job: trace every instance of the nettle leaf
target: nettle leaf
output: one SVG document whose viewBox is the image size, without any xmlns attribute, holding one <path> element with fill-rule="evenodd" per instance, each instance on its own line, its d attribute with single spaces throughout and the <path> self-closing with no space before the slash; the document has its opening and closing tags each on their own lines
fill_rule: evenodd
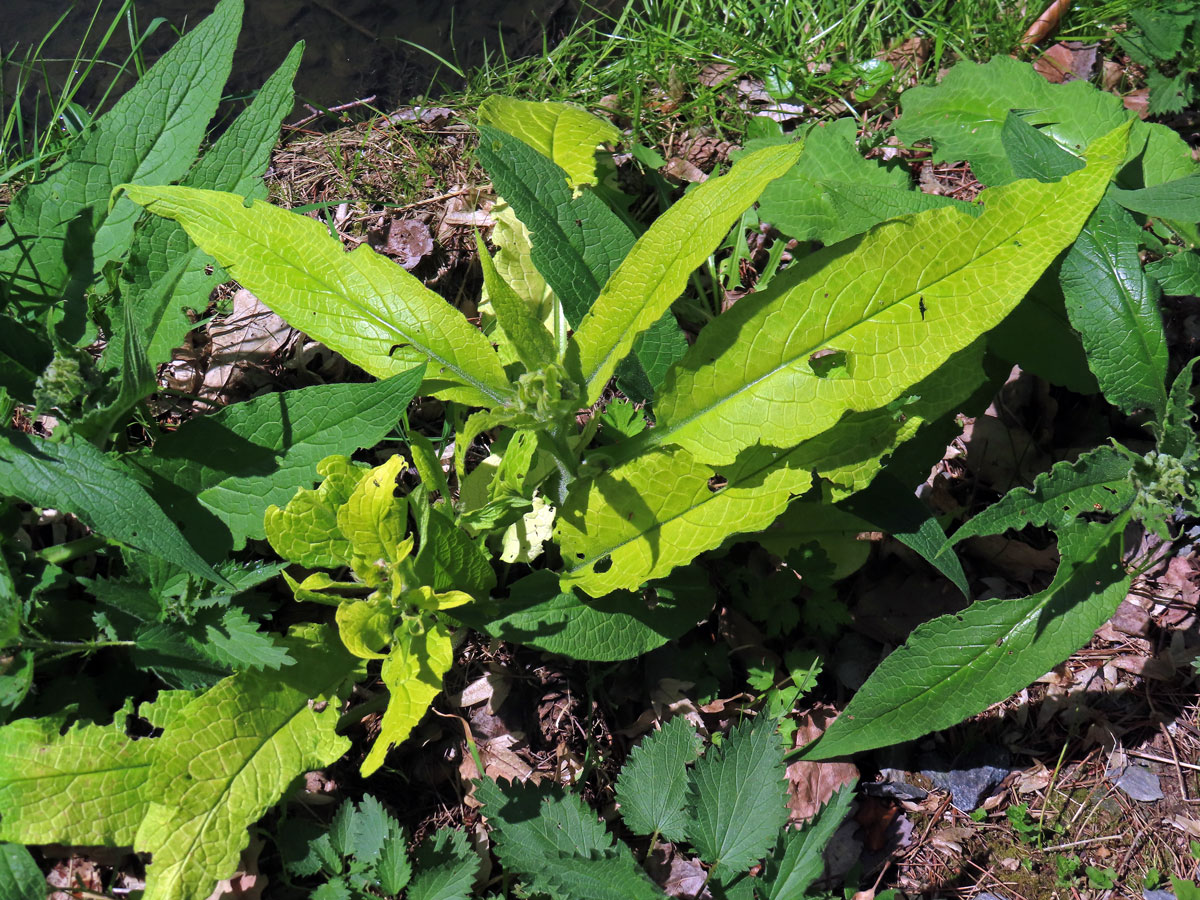
<svg viewBox="0 0 1200 900">
<path fill-rule="evenodd" d="M 1121 533 L 1128 519 L 1127 513 L 1106 524 L 1080 521 L 1059 530 L 1060 567 L 1048 589 L 1023 599 L 994 598 L 977 602 L 960 614 L 941 616 L 918 627 L 903 645 L 882 662 L 823 736 L 799 755 L 800 759 L 827 759 L 908 740 L 957 723 L 1020 690 L 1084 645 L 1126 595 L 1130 580 L 1121 563 Z"/>
<path fill-rule="evenodd" d="M 553 890 L 552 896 L 568 898 L 577 897 L 593 900 L 664 900 L 668 896 L 658 889 L 632 860 L 622 855 L 585 857 L 565 855 L 548 861 L 542 876 L 543 882 Z"/>
<path fill-rule="evenodd" d="M 1200 253 L 1193 251 L 1184 251 L 1146 265 L 1145 271 L 1157 281 L 1165 294 L 1175 296 L 1200 295 Z"/>
<path fill-rule="evenodd" d="M 686 769 L 701 753 L 702 742 L 694 727 L 683 715 L 677 715 L 659 730 L 644 738 L 630 754 L 618 777 L 616 792 L 622 818 L 629 830 L 641 835 L 661 835 L 665 840 L 676 842 L 685 839 L 688 822 L 685 810 L 687 799 L 687 782 L 682 776 Z"/>
<path fill-rule="evenodd" d="M 784 510 L 791 495 L 803 494 L 812 484 L 814 473 L 831 482 L 830 497 L 836 500 L 865 487 L 878 472 L 883 456 L 914 435 L 921 425 L 954 410 L 981 382 L 978 346 L 957 353 L 930 376 L 909 389 L 916 399 L 899 413 L 886 408 L 847 415 L 823 433 L 787 451 L 761 445 L 744 450 L 731 466 L 713 467 L 699 463 L 684 450 L 656 449 L 597 476 L 584 488 L 572 492 L 557 519 L 556 534 L 565 564 L 560 580 L 564 589 L 576 587 L 597 598 L 616 589 L 636 590 L 648 579 L 661 577 L 705 551 L 718 547 L 732 534 L 760 532 Z M 712 480 L 720 475 L 725 486 Z"/>
<path fill-rule="evenodd" d="M 343 455 L 380 442 L 394 427 L 421 385 L 424 369 L 420 366 L 382 381 L 363 384 L 329 384 L 263 395 L 252 400 L 227 406 L 210 415 L 194 418 L 158 440 L 152 451 L 133 456 L 132 462 L 193 498 L 204 510 L 183 506 L 184 500 L 176 499 L 175 511 L 188 516 L 188 522 L 199 528 L 205 509 L 229 526 L 234 550 L 245 545 L 246 540 L 265 538 L 264 515 L 269 507 L 287 505 L 300 485 L 317 480 L 317 463 L 328 456 Z"/>
<path fill-rule="evenodd" d="M 205 309 L 211 290 L 226 277 L 218 270 L 206 273 L 206 267 L 216 262 L 192 244 L 181 227 L 170 220 L 150 218 L 135 232 L 128 263 L 121 269 L 121 304 L 130 309 L 148 358 L 154 366 L 169 359 L 172 350 L 180 345 L 186 333 L 195 327 L 185 311 Z M 296 44 L 282 64 L 263 85 L 250 104 L 187 173 L 181 184 L 230 192 L 265 200 L 267 190 L 261 176 L 267 167 L 272 149 L 278 143 L 280 123 L 295 103 L 292 82 L 304 48 L 303 42 Z M 109 341 L 102 360 L 107 365 L 120 365 L 120 342 Z"/>
<path fill-rule="evenodd" d="M 653 585 L 654 604 L 652 609 L 642 592 L 616 591 L 585 603 L 575 592 L 560 589 L 556 575 L 548 570 L 538 570 L 510 586 L 510 598 L 503 602 L 498 615 L 485 617 L 462 615 L 463 620 L 495 637 L 579 660 L 614 661 L 640 656 L 687 632 L 711 610 L 714 599 L 706 579 L 685 579 L 676 574 Z"/>
<path fill-rule="evenodd" d="M 128 183 L 122 187 L 128 197 L 154 214 L 178 221 L 195 243 L 222 264 L 229 274 L 288 322 L 381 379 L 425 362 L 429 364 L 421 391 L 470 404 L 488 407 L 505 404 L 515 394 L 489 341 L 447 302 L 395 263 L 365 245 L 347 253 L 321 222 L 259 201 L 248 201 L 235 194 L 177 186 L 156 188 Z"/>
<path fill-rule="evenodd" d="M 856 148 L 857 122 L 852 118 L 845 118 L 829 124 L 821 123 L 807 130 L 803 138 L 804 148 L 795 166 L 775 181 L 760 203 L 759 215 L 785 234 L 800 240 L 818 240 L 828 245 L 864 231 L 884 220 L 938 206 L 969 206 L 947 198 L 924 194 L 913 189 L 910 177 L 903 168 L 889 168 L 862 157 Z"/>
<path fill-rule="evenodd" d="M 388 817 L 386 835 L 375 863 L 374 872 L 379 884 L 380 890 L 386 895 L 397 895 L 410 882 L 412 875 L 412 868 L 406 849 L 406 838 L 403 830 L 397 822 Z"/>
<path fill-rule="evenodd" d="M 966 61 L 956 64 L 936 86 L 924 86 L 908 89 L 901 96 L 902 115 L 895 122 L 897 136 L 907 143 L 931 138 L 934 145 L 934 162 L 968 160 L 976 177 L 984 184 L 994 187 L 1010 183 L 1018 178 L 1004 144 L 1004 127 L 1011 110 L 1032 126 L 1041 126 L 1040 131 L 1069 153 L 1081 156 L 1085 148 L 1133 116 L 1123 108 L 1120 98 L 1080 81 L 1052 86 L 1028 64 L 1006 56 L 998 56 L 982 65 Z"/>
<path fill-rule="evenodd" d="M 402 742 L 425 714 L 431 702 L 442 691 L 442 679 L 453 663 L 453 651 L 450 634 L 443 624 L 427 623 L 424 631 L 416 635 L 399 630 L 388 655 L 382 664 L 381 677 L 390 694 L 388 705 L 380 723 L 380 731 L 361 768 L 364 777 L 371 775 L 382 765 L 390 748 Z"/>
<path fill-rule="evenodd" d="M 306 771 L 333 763 L 349 748 L 349 741 L 333 732 L 337 717 L 337 693 L 354 669 L 354 662 L 327 628 L 317 635 L 289 640 L 290 651 L 299 664 L 277 673 L 240 673 L 224 680 L 192 702 L 166 726 L 143 789 L 152 800 L 134 840 L 135 850 L 154 854 L 147 871 L 146 900 L 174 900 L 207 895 L 218 880 L 233 874 L 248 837 L 246 831 L 281 795 L 294 778 Z"/>
<path fill-rule="evenodd" d="M 519 139 L 553 162 L 563 170 L 572 188 L 594 184 L 597 176 L 596 151 L 601 144 L 617 144 L 621 139 L 621 132 L 614 125 L 583 110 L 565 103 L 524 101 L 498 95 L 485 98 L 478 108 L 478 122 L 503 131 Z"/>
<path fill-rule="evenodd" d="M 1062 262 L 1060 280 L 1071 324 L 1081 335 L 1089 366 L 1107 400 L 1127 413 L 1146 408 L 1161 418 L 1166 401 L 1165 386 L 1168 352 L 1159 304 L 1158 283 L 1144 273 L 1138 252 L 1139 230 L 1131 216 L 1106 197 L 1101 201 Z"/>
<path fill-rule="evenodd" d="M 624 357 L 630 352 L 637 337 L 659 320 L 682 291 L 695 268 L 714 251 L 734 223 L 774 179 L 785 173 L 797 160 L 803 146 L 796 144 L 762 149 L 739 159 L 728 174 L 708 179 L 667 210 L 641 236 L 605 284 L 568 344 L 568 367 L 579 373 L 578 381 L 586 386 L 586 403 L 594 403 Z"/>
<path fill-rule="evenodd" d="M 1066 527 L 1080 515 L 1096 512 L 1116 513 L 1125 509 L 1133 499 L 1134 491 L 1129 479 L 1130 468 L 1128 458 L 1114 447 L 1102 446 L 1080 456 L 1075 462 L 1062 461 L 1036 477 L 1032 489 L 1014 488 L 998 501 L 973 516 L 952 535 L 949 543 L 957 543 L 973 536 L 998 534 L 1010 529 L 1022 529 L 1027 525 L 1048 526 L 1056 530 Z"/>
<path fill-rule="evenodd" d="M 55 168 L 45 180 L 20 191 L 6 211 L 6 221 L 0 233 L 0 297 L 27 297 L 39 305 L 61 295 L 70 278 L 68 224 L 77 220 L 84 226 L 90 245 L 86 260 L 88 280 L 108 262 L 119 258 L 129 246 L 139 209 L 123 198 L 109 207 L 108 194 L 118 185 L 131 180 L 163 185 L 181 178 L 192 163 L 229 75 L 242 15 L 242 0 L 222 0 L 211 14 L 163 55 L 68 152 L 65 164 Z M 83 309 L 73 314 L 76 331 L 82 331 Z"/>
<path fill-rule="evenodd" d="M 710 748 L 693 770 L 689 779 L 691 820 L 687 836 L 702 860 L 714 866 L 716 877 L 726 877 L 746 870 L 769 852 L 788 818 L 787 793 L 784 779 L 783 748 L 774 720 L 762 717 L 755 722 L 747 721 L 736 727 L 721 747 Z"/>
<path fill-rule="evenodd" d="M 590 808 L 577 796 L 565 793 L 559 786 L 493 782 L 482 778 L 476 785 L 476 796 L 484 805 L 484 811 L 491 825 L 497 855 L 507 871 L 524 876 L 531 889 L 559 896 L 559 883 L 570 883 L 572 875 L 580 872 L 580 861 L 594 863 L 599 858 L 611 858 L 614 862 L 604 866 L 607 876 L 632 889 L 634 898 L 661 896 L 637 867 L 627 846 L 614 840 Z"/>
<path fill-rule="evenodd" d="M 19 498 L 40 507 L 52 507 L 75 514 L 102 535 L 175 564 L 198 577 L 227 586 L 227 582 L 201 558 L 150 495 L 111 458 L 89 443 L 73 438 L 55 442 L 16 432 L 9 432 L 0 436 L 0 493 Z"/>
<path fill-rule="evenodd" d="M 646 445 L 677 444 L 704 462 L 728 463 L 753 442 L 790 447 L 829 428 L 847 411 L 882 407 L 999 322 L 1013 309 L 1059 252 L 1069 245 L 1101 196 L 1125 152 L 1127 125 L 1096 141 L 1088 151 L 1089 166 L 1052 185 L 1026 181 L 983 193 L 984 212 L 974 218 L 953 209 L 933 210 L 879 226 L 866 235 L 810 255 L 775 278 L 765 292 L 750 294 L 703 331 L 685 357 L 672 369 L 656 406 L 657 426 L 644 436 Z"/>
<path fill-rule="evenodd" d="M 60 735 L 61 722 L 57 719 L 17 719 L 0 730 L 0 840 L 34 844 L 129 846 L 152 798 L 145 786 L 159 744 L 157 739 L 132 740 L 125 732 L 125 714 L 118 713 L 112 725 L 77 725 Z M 161 692 L 155 704 L 143 704 L 139 714 L 159 727 L 169 723 L 182 706 L 192 698 L 189 692 Z M 63 796 L 71 796 L 71 803 L 61 803 Z"/>
<path fill-rule="evenodd" d="M 409 888 L 406 900 L 467 900 L 473 893 L 473 885 L 481 864 L 480 858 L 472 849 L 465 833 L 457 829 L 441 828 L 422 843 L 416 855 L 417 873 Z"/>
<path fill-rule="evenodd" d="M 848 815 L 855 796 L 852 784 L 838 790 L 833 796 L 801 830 L 787 832 L 780 836 L 774 857 L 767 863 L 763 878 L 769 885 L 764 900 L 806 900 L 808 888 L 823 874 L 825 865 L 822 853 L 832 836 Z"/>
</svg>

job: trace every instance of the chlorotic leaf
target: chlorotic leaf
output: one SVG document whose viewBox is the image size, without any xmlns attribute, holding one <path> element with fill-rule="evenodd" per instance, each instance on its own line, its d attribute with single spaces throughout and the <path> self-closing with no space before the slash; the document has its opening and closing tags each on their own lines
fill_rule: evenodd
<svg viewBox="0 0 1200 900">
<path fill-rule="evenodd" d="M 938 209 L 879 226 L 866 235 L 810 255 L 777 277 L 765 291 L 749 295 L 703 330 L 684 358 L 672 369 L 656 406 L 658 425 L 644 435 L 644 445 L 676 443 L 704 462 L 727 463 L 754 441 L 787 448 L 827 429 L 847 411 L 881 408 L 1003 319 L 1077 233 L 1106 188 L 1125 151 L 1127 125 L 1096 141 L 1088 151 L 1089 166 L 1051 185 L 1025 181 L 983 194 L 984 211 L 976 218 L 952 209 Z"/>
<path fill-rule="evenodd" d="M 337 514 L 369 470 L 355 465 L 347 456 L 332 456 L 317 462 L 316 473 L 324 478 L 317 489 L 299 489 L 283 509 L 273 505 L 266 510 L 264 524 L 267 539 L 278 554 L 288 560 L 313 568 L 333 568 L 350 565 L 352 557 L 351 543 L 338 529 Z"/>
<path fill-rule="evenodd" d="M 407 462 L 403 456 L 396 454 L 387 459 L 384 463 L 369 470 L 343 504 L 337 510 L 338 531 L 351 545 L 353 555 L 373 565 L 380 561 L 394 563 L 400 560 L 399 553 L 407 531 L 407 500 L 395 497 L 397 478 Z"/>
<path fill-rule="evenodd" d="M 476 239 L 485 284 L 499 324 L 527 371 L 533 372 L 557 360 L 557 352 L 552 335 L 526 302 L 501 278 L 481 238 L 477 234 Z"/>
<path fill-rule="evenodd" d="M 153 798 L 134 840 L 135 850 L 152 854 L 144 897 L 148 900 L 184 900 L 208 894 L 216 882 L 233 874 L 248 837 L 246 831 L 281 795 L 291 781 L 307 770 L 331 764 L 348 749 L 350 741 L 334 733 L 337 715 L 336 694 L 353 669 L 353 659 L 341 649 L 332 633 L 326 630 L 318 637 L 292 639 L 289 649 L 299 664 L 277 673 L 241 673 L 224 680 L 189 704 L 163 731 L 144 790 Z"/>
<path fill-rule="evenodd" d="M 710 748 L 690 774 L 690 821 L 687 835 L 702 860 L 712 865 L 718 877 L 742 872 L 767 855 L 788 818 L 787 793 L 784 779 L 783 748 L 774 720 L 762 717 L 756 721 L 743 723 L 735 728 L 721 747 Z"/>
<path fill-rule="evenodd" d="M 1166 400 L 1166 376 L 1168 352 L 1159 303 L 1158 283 L 1144 273 L 1138 251 L 1138 228 L 1129 215 L 1106 197 L 1097 207 L 1061 264 L 1060 281 L 1071 325 L 1080 333 L 1089 365 L 1107 400 L 1127 413 L 1146 408 L 1161 418 Z"/>
<path fill-rule="evenodd" d="M 773 180 L 788 170 L 796 161 L 803 147 L 797 143 L 755 151 L 739 160 L 728 174 L 707 180 L 662 214 L 636 243 L 606 283 L 572 338 L 568 350 L 568 366 L 579 373 L 579 382 L 587 386 L 586 403 L 594 403 L 623 358 L 630 352 L 637 337 L 659 320 L 682 291 L 693 270 L 716 248 L 728 230 Z"/>
<path fill-rule="evenodd" d="M 74 513 L 104 536 L 172 563 L 204 579 L 222 584 L 227 584 L 196 552 L 180 532 L 179 528 L 129 474 L 99 449 L 78 439 L 55 442 L 16 432 L 0 435 L 0 494 L 16 497 L 41 507 L 51 507 Z"/>
<path fill-rule="evenodd" d="M 1060 532 L 1059 549 L 1063 560 L 1049 588 L 1023 599 L 995 598 L 979 601 L 960 614 L 942 616 L 918 627 L 904 644 L 882 662 L 823 736 L 800 753 L 798 759 L 826 759 L 905 741 L 950 726 L 1012 695 L 1058 664 L 1085 643 L 1112 614 L 1128 591 L 1129 579 L 1121 565 L 1121 533 L 1128 516 L 1120 516 L 1108 524 L 1079 522 Z"/>
<path fill-rule="evenodd" d="M 493 95 L 485 99 L 478 109 L 479 122 L 506 132 L 518 138 L 563 169 L 572 188 L 593 184 L 596 180 L 596 150 L 599 145 L 619 143 L 622 134 L 614 125 L 583 110 L 565 103 L 524 101 L 498 95 Z"/>
<path fill-rule="evenodd" d="M 449 632 L 443 624 L 427 623 L 423 632 L 415 635 L 398 630 L 391 650 L 382 665 L 381 676 L 390 693 L 388 704 L 380 724 L 380 732 L 362 765 L 363 777 L 371 775 L 382 765 L 390 748 L 402 742 L 425 714 L 431 702 L 442 691 L 442 679 L 453 663 L 453 651 Z"/>
<path fill-rule="evenodd" d="M 197 245 L 215 258 L 232 276 L 288 322 L 381 379 L 423 362 L 428 363 L 424 392 L 481 406 L 502 405 L 514 394 L 497 356 L 486 338 L 444 300 L 395 263 L 364 245 L 347 254 L 320 222 L 260 201 L 249 201 L 230 193 L 183 187 L 152 187 L 124 184 L 125 195 L 151 212 L 179 223 Z"/>
<path fill-rule="evenodd" d="M 702 742 L 694 727 L 683 715 L 677 715 L 659 730 L 644 738 L 630 754 L 618 777 L 616 792 L 622 818 L 628 828 L 636 834 L 661 836 L 665 840 L 676 842 L 685 839 L 687 826 L 685 810 L 687 799 L 687 782 L 682 776 L 688 766 L 701 754 Z"/>
</svg>

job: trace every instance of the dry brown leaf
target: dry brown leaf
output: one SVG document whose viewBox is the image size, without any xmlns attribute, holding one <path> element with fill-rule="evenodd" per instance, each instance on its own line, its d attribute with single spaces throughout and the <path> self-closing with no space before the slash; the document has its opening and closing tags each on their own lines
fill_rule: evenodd
<svg viewBox="0 0 1200 900">
<path fill-rule="evenodd" d="M 1139 118 L 1144 119 L 1149 116 L 1148 105 L 1149 92 L 1148 88 L 1142 88 L 1124 96 L 1122 101 L 1125 108 L 1135 112 Z"/>
<path fill-rule="evenodd" d="M 667 842 L 658 846 L 646 861 L 646 868 L 651 877 L 663 890 L 668 896 L 686 898 L 711 898 L 711 894 L 706 887 L 707 874 L 697 859 L 685 857 L 675 852 L 675 846 Z M 698 895 L 703 887 L 705 892 Z"/>
<path fill-rule="evenodd" d="M 798 761 L 789 765 L 786 770 L 789 792 L 787 804 L 795 821 L 806 821 L 812 818 L 829 800 L 838 789 L 857 780 L 859 776 L 858 768 L 850 762 Z M 799 717 L 794 747 L 799 748 L 818 738 L 836 717 L 836 711 L 831 707 L 818 707 Z"/>
<path fill-rule="evenodd" d="M 398 263 L 407 270 L 415 268 L 423 258 L 433 252 L 434 245 L 428 226 L 418 219 L 393 219 L 389 224 L 386 235 L 378 235 L 372 245 L 378 251 L 395 258 Z"/>
</svg>

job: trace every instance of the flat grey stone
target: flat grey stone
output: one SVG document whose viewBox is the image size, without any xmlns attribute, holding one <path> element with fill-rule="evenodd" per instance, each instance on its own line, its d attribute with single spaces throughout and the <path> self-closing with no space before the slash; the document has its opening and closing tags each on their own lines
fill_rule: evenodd
<svg viewBox="0 0 1200 900">
<path fill-rule="evenodd" d="M 1125 767 L 1123 771 L 1114 784 L 1132 799 L 1143 802 L 1152 802 L 1163 799 L 1164 795 L 1161 789 L 1159 777 L 1144 767 L 1132 764 Z"/>
<path fill-rule="evenodd" d="M 1143 900 L 1176 900 L 1176 896 L 1172 891 L 1157 889 L 1155 890 L 1146 890 L 1143 894 Z"/>
<path fill-rule="evenodd" d="M 964 754 L 950 764 L 945 763 L 934 754 L 929 757 L 922 772 L 937 788 L 950 793 L 952 804 L 961 811 L 970 812 L 977 808 L 995 789 L 1011 771 L 1007 752 L 1002 747 L 983 745 Z"/>
</svg>

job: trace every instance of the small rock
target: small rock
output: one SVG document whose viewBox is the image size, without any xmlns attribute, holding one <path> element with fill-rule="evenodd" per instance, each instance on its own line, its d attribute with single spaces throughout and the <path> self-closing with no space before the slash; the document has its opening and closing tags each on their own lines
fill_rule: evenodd
<svg viewBox="0 0 1200 900">
<path fill-rule="evenodd" d="M 920 802 L 928 796 L 928 792 L 916 786 L 901 782 L 883 782 L 881 783 L 866 783 L 861 785 L 860 789 L 863 795 L 894 800 Z"/>
<path fill-rule="evenodd" d="M 1158 776 L 1151 772 L 1147 768 L 1137 765 L 1127 765 L 1114 784 L 1132 799 L 1142 802 L 1153 802 L 1164 798 L 1161 788 Z"/>
<path fill-rule="evenodd" d="M 1176 896 L 1172 891 L 1157 889 L 1155 890 L 1147 890 L 1143 892 L 1143 900 L 1176 900 Z"/>
<path fill-rule="evenodd" d="M 948 766 L 935 757 L 931 757 L 927 768 L 922 769 L 922 773 L 939 789 L 949 791 L 954 806 L 965 812 L 971 812 L 985 800 L 1010 772 L 1008 753 L 1000 747 L 985 745 L 976 748 L 961 756 Z"/>
</svg>

